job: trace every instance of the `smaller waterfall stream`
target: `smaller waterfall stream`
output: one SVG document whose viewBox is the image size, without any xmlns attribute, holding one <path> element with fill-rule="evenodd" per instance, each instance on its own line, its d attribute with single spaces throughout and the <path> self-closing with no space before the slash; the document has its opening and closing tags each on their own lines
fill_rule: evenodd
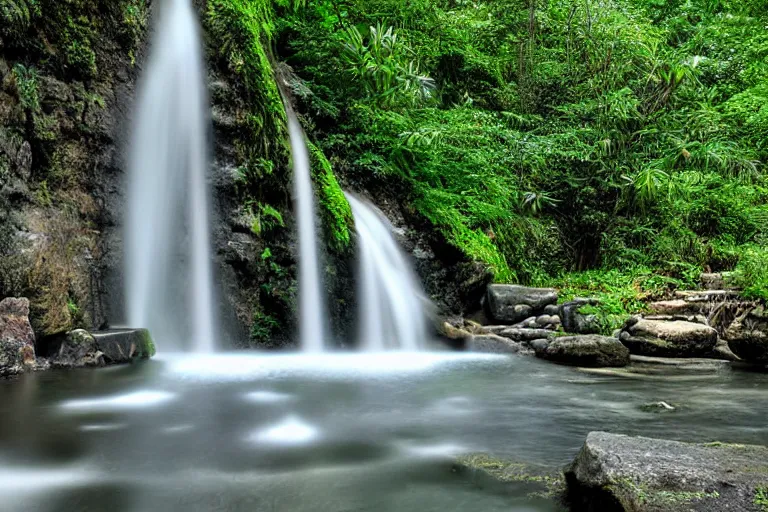
<svg viewBox="0 0 768 512">
<path fill-rule="evenodd" d="M 418 281 L 412 271 L 406 257 L 399 247 L 392 234 L 393 228 L 384 215 L 369 203 L 352 195 L 346 194 L 354 216 L 358 236 L 359 258 L 359 285 L 358 298 L 360 314 L 360 348 L 367 351 L 377 351 L 391 349 L 414 351 L 422 348 L 427 338 L 426 319 L 424 308 L 424 296 Z"/>
<path fill-rule="evenodd" d="M 191 0 L 168 0 L 164 5 L 138 95 L 129 164 L 128 209 L 125 246 L 128 321 L 134 326 L 148 328 L 162 348 L 185 349 L 184 337 L 192 337 L 192 350 L 199 352 L 214 351 L 215 337 L 208 196 L 206 177 L 208 169 L 207 147 L 208 111 L 201 43 L 196 16 Z"/>
<path fill-rule="evenodd" d="M 322 285 L 318 252 L 313 193 L 310 171 L 309 156 L 304 134 L 298 121 L 293 113 L 288 110 L 288 124 L 294 175 L 294 191 L 296 199 L 299 239 L 299 283 L 300 345 L 303 351 L 320 352 L 325 350 L 325 323 L 323 319 L 325 308 L 321 291 Z"/>
</svg>

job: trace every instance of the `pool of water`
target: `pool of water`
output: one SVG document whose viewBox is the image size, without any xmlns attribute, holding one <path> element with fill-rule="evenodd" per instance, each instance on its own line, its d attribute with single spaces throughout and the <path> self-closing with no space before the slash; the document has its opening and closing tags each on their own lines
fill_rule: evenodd
<svg viewBox="0 0 768 512">
<path fill-rule="evenodd" d="M 558 504 L 532 496 L 523 484 L 498 486 L 451 468 L 457 454 L 481 452 L 556 469 L 573 459 L 590 430 L 686 440 L 768 444 L 768 375 L 724 370 L 715 374 L 681 378 L 638 380 L 588 374 L 532 358 L 448 353 L 338 355 L 261 355 L 250 352 L 208 356 L 159 355 L 155 360 L 130 366 L 33 374 L 0 383 L 0 509 L 30 511 L 210 511 L 417 511 L 479 510 L 555 511 Z M 674 412 L 643 412 L 643 403 L 665 401 L 678 406 Z"/>
</svg>

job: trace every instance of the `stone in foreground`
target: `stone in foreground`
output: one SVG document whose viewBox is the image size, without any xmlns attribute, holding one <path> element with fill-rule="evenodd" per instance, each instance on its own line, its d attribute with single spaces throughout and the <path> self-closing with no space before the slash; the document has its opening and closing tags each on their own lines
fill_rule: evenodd
<svg viewBox="0 0 768 512">
<path fill-rule="evenodd" d="M 768 448 L 760 446 L 730 445 L 720 443 L 696 444 L 611 434 L 604 432 L 591 432 L 577 457 L 565 472 L 569 498 L 573 509 L 593 512 L 751 511 L 762 512 L 757 500 L 768 487 Z"/>
<path fill-rule="evenodd" d="M 504 324 L 513 324 L 518 322 L 538 313 L 542 313 L 546 306 L 557 303 L 557 292 L 550 288 L 533 288 L 516 285 L 493 284 L 488 286 L 487 293 L 487 307 L 491 317 L 497 322 Z"/>
<path fill-rule="evenodd" d="M 624 367 L 630 363 L 630 351 L 615 338 L 597 335 L 583 335 L 575 336 L 558 337 L 547 343 L 537 343 L 533 344 L 537 357 L 560 363 L 584 367 Z"/>
<path fill-rule="evenodd" d="M 716 330 L 708 326 L 696 323 L 683 321 L 673 321 L 649 320 L 635 317 L 628 320 L 619 335 L 620 340 L 634 354 L 651 356 L 674 357 L 697 357 L 709 355 L 716 345 L 718 336 Z"/>
</svg>

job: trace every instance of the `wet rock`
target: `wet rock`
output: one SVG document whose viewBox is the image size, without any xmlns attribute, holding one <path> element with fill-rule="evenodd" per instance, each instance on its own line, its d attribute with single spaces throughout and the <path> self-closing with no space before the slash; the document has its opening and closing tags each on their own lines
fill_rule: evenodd
<svg viewBox="0 0 768 512">
<path fill-rule="evenodd" d="M 759 364 L 768 364 L 768 313 L 763 306 L 758 306 L 738 316 L 725 330 L 724 337 L 731 351 L 741 359 L 747 362 Z"/>
<path fill-rule="evenodd" d="M 464 330 L 472 334 L 488 334 L 491 332 L 479 323 L 468 319 L 464 319 L 463 324 Z"/>
<path fill-rule="evenodd" d="M 592 334 L 600 332 L 600 326 L 596 315 L 580 312 L 586 306 L 595 306 L 599 303 L 596 299 L 584 298 L 577 298 L 573 300 L 560 305 L 559 317 L 564 331 L 569 333 L 580 334 Z"/>
<path fill-rule="evenodd" d="M 144 329 L 115 329 L 111 330 L 94 332 L 93 335 L 99 350 L 103 353 L 106 364 L 112 364 L 127 363 L 134 359 L 146 359 L 155 355 L 155 346 L 148 330 Z"/>
<path fill-rule="evenodd" d="M 535 321 L 536 325 L 540 327 L 543 327 L 555 323 L 553 317 L 550 315 L 542 315 L 538 317 L 537 317 Z"/>
<path fill-rule="evenodd" d="M 691 510 L 710 512 L 727 510 L 740 511 L 760 510 L 755 505 L 755 497 L 768 483 L 768 449 L 761 446 L 729 445 L 721 443 L 691 444 L 673 441 L 618 435 L 602 432 L 591 432 L 577 457 L 565 472 L 569 500 L 573 509 L 591 511 L 661 512 Z"/>
<path fill-rule="evenodd" d="M 466 330 L 452 325 L 448 322 L 443 322 L 436 325 L 437 335 L 449 343 L 448 344 L 457 348 L 464 346 L 465 343 L 472 338 L 473 334 Z"/>
<path fill-rule="evenodd" d="M 548 337 L 554 335 L 551 331 L 543 329 L 538 329 L 520 328 L 510 327 L 494 333 L 502 336 L 517 341 L 525 342 Z"/>
<path fill-rule="evenodd" d="M 671 405 L 664 401 L 660 401 L 658 402 L 653 402 L 641 405 L 640 409 L 645 412 L 656 412 L 654 413 L 675 411 L 677 407 Z"/>
<path fill-rule="evenodd" d="M 523 344 L 512 340 L 508 338 L 491 334 L 477 335 L 471 337 L 467 342 L 467 350 L 474 352 L 495 353 L 508 353 L 512 354 L 521 353 L 525 354 L 530 352 Z"/>
<path fill-rule="evenodd" d="M 56 368 L 72 368 L 104 366 L 106 364 L 102 353 L 99 349 L 98 345 L 92 334 L 85 330 L 80 329 L 69 332 L 61 343 L 58 350 L 49 360 L 51 367 Z"/>
<path fill-rule="evenodd" d="M 713 351 L 713 356 L 719 359 L 736 362 L 741 361 L 741 358 L 734 354 L 730 348 L 727 341 L 719 338 Z"/>
<path fill-rule="evenodd" d="M 717 339 L 717 333 L 715 329 L 702 324 L 680 321 L 666 322 L 668 321 L 649 320 L 635 317 L 626 322 L 619 336 L 622 343 L 628 347 L 633 354 L 653 356 L 680 357 L 695 357 L 708 355 L 716 345 Z"/>
<path fill-rule="evenodd" d="M 513 324 L 527 318 L 538 312 L 542 312 L 546 306 L 557 302 L 557 293 L 554 289 L 546 288 L 533 288 L 516 285 L 493 284 L 488 286 L 486 303 L 490 316 L 499 323 Z"/>
<path fill-rule="evenodd" d="M 537 343 L 538 348 L 534 347 L 537 357 L 555 362 L 584 367 L 622 367 L 628 365 L 630 361 L 630 354 L 628 349 L 615 338 L 597 335 L 582 335 L 580 336 L 569 336 L 553 338 L 545 347 Z"/>
</svg>

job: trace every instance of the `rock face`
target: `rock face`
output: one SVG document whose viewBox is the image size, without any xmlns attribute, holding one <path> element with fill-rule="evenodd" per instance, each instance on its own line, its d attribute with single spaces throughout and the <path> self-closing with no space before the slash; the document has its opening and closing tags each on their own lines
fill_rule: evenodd
<svg viewBox="0 0 768 512">
<path fill-rule="evenodd" d="M 768 364 L 768 314 L 763 306 L 758 306 L 736 318 L 726 330 L 724 336 L 732 352 L 744 361 L 761 364 Z"/>
<path fill-rule="evenodd" d="M 696 323 L 681 321 L 664 321 L 632 318 L 626 322 L 618 337 L 624 345 L 628 347 L 633 354 L 670 357 L 695 357 L 708 355 L 716 345 L 718 336 L 716 330 L 708 326 Z"/>
<path fill-rule="evenodd" d="M 574 461 L 565 471 L 571 508 L 591 512 L 619 512 L 713 511 L 761 511 L 756 499 L 768 485 L 768 448 L 759 446 L 729 445 L 720 443 L 696 444 L 610 434 L 603 432 L 592 432 Z"/>
<path fill-rule="evenodd" d="M 564 330 L 569 333 L 580 334 L 591 334 L 600 332 L 600 327 L 596 315 L 581 313 L 580 310 L 586 306 L 594 306 L 598 304 L 597 299 L 581 298 L 577 298 L 573 300 L 562 304 L 561 303 L 559 315 Z"/>
<path fill-rule="evenodd" d="M 21 373 L 34 367 L 35 363 L 35 351 L 34 347 L 35 337 L 29 321 L 29 301 L 25 298 L 7 298 L 0 302 L 0 378 Z"/>
<path fill-rule="evenodd" d="M 623 367 L 628 365 L 630 361 L 630 351 L 615 338 L 597 335 L 583 335 L 581 336 L 569 336 L 555 338 L 547 343 L 537 342 L 533 344 L 537 357 L 565 364 L 588 367 Z"/>
<path fill-rule="evenodd" d="M 530 317 L 543 312 L 545 306 L 557 303 L 557 293 L 554 289 L 546 288 L 532 288 L 516 285 L 491 284 L 487 289 L 486 302 L 489 313 L 492 319 L 500 323 L 513 324 Z"/>
</svg>

